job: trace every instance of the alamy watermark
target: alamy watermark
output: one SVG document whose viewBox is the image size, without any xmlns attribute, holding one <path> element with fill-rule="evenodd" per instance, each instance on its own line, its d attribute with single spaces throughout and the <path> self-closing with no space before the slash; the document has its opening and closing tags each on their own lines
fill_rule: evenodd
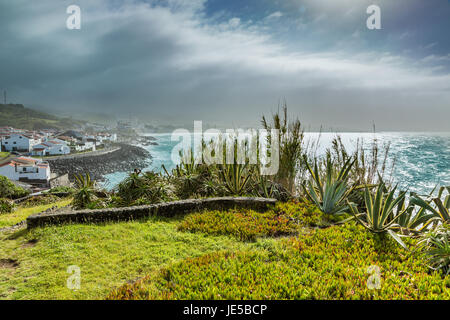
<svg viewBox="0 0 450 320">
<path fill-rule="evenodd" d="M 74 5 L 74 4 L 67 7 L 66 12 L 69 16 L 66 21 L 66 25 L 67 29 L 72 30 L 81 30 L 81 9 L 78 5 Z M 367 8 L 366 13 L 370 15 L 366 21 L 366 25 L 369 30 L 377 30 L 381 29 L 381 8 L 377 5 L 371 5 Z"/>
<path fill-rule="evenodd" d="M 189 131 L 185 129 L 178 129 L 173 132 L 171 138 L 172 141 L 180 141 L 172 150 L 171 158 L 173 163 L 188 162 L 193 158 L 195 164 L 204 164 L 208 165 L 217 164 L 252 164 L 260 166 L 261 175 L 274 175 L 278 172 L 279 166 L 279 130 L 275 129 L 269 130 L 262 129 L 258 130 L 254 129 L 227 129 L 224 133 L 217 129 L 209 129 L 203 132 L 202 127 L 202 121 L 194 121 L 194 130 L 193 134 Z"/>
<path fill-rule="evenodd" d="M 66 12 L 66 13 L 70 15 L 67 19 L 66 21 L 66 25 L 67 29 L 72 30 L 77 30 L 81 29 L 81 9 L 79 6 L 75 5 L 71 5 L 67 7 Z"/>
<path fill-rule="evenodd" d="M 75 265 L 72 265 L 67 268 L 67 273 L 72 275 L 70 275 L 67 279 L 67 280 L 66 284 L 68 289 L 73 290 L 79 290 L 81 287 L 81 268 Z"/>
<path fill-rule="evenodd" d="M 367 288 L 371 290 L 377 289 L 377 290 L 381 289 L 381 270 L 378 266 L 374 265 L 373 265 L 369 267 L 368 266 L 367 272 L 370 276 L 367 280 Z"/>
<path fill-rule="evenodd" d="M 381 29 L 381 9 L 379 6 L 375 5 L 371 5 L 366 9 L 367 14 L 370 14 L 366 22 L 366 25 L 369 30 L 377 30 Z"/>
</svg>

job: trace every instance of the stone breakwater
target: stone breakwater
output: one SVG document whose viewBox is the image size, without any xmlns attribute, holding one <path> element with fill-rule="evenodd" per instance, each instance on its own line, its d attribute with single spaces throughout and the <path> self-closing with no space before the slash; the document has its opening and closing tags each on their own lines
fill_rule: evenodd
<svg viewBox="0 0 450 320">
<path fill-rule="evenodd" d="M 260 198 L 228 197 L 218 198 L 193 199 L 141 206 L 92 210 L 87 210 L 60 212 L 36 215 L 29 216 L 26 221 L 29 229 L 42 226 L 55 225 L 70 223 L 100 223 L 114 221 L 128 221 L 142 219 L 152 216 L 173 217 L 173 216 L 197 212 L 204 210 L 224 210 L 237 208 L 242 209 L 246 208 L 261 211 L 266 211 L 276 204 L 277 199 Z"/>
<path fill-rule="evenodd" d="M 131 172 L 135 169 L 142 169 L 149 166 L 151 159 L 150 153 L 146 150 L 140 147 L 125 144 L 121 144 L 117 150 L 104 154 L 96 154 L 90 155 L 86 154 L 80 157 L 52 159 L 46 160 L 49 162 L 52 172 L 60 174 L 69 173 L 69 177 L 72 181 L 75 175 L 89 173 L 92 179 L 100 181 L 103 180 L 104 175 L 116 172 Z"/>
</svg>

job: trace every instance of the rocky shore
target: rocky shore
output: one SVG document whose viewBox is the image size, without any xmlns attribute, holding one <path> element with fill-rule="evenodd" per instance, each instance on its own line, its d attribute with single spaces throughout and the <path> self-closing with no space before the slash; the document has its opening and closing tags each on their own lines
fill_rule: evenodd
<svg viewBox="0 0 450 320">
<path fill-rule="evenodd" d="M 84 174 L 89 173 L 92 179 L 100 181 L 103 180 L 104 175 L 116 172 L 127 171 L 131 172 L 135 169 L 142 169 L 148 166 L 151 162 L 151 156 L 149 152 L 143 148 L 126 144 L 120 144 L 120 149 L 110 153 L 101 155 L 86 155 L 82 157 L 62 159 L 48 160 L 52 171 L 59 174 L 69 173 L 70 180 L 73 180 L 74 176 L 78 174 Z"/>
</svg>

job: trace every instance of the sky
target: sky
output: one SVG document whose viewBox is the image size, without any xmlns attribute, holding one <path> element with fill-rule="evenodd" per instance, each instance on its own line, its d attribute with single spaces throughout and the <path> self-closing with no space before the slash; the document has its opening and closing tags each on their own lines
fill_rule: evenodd
<svg viewBox="0 0 450 320">
<path fill-rule="evenodd" d="M 194 120 L 223 128 L 258 127 L 262 114 L 269 115 L 276 111 L 280 101 L 286 100 L 291 116 L 300 118 L 307 130 L 371 130 L 374 123 L 378 131 L 450 131 L 450 0 L 140 0 L 0 0 L 0 89 L 7 89 L 9 102 L 51 110 L 57 113 L 80 115 L 90 112 L 136 118 L 154 124 L 171 124 L 182 127 L 192 126 Z M 369 30 L 366 25 L 367 7 L 375 4 L 381 8 L 381 30 Z M 69 30 L 66 26 L 68 5 L 78 5 L 81 10 L 81 30 Z"/>
</svg>

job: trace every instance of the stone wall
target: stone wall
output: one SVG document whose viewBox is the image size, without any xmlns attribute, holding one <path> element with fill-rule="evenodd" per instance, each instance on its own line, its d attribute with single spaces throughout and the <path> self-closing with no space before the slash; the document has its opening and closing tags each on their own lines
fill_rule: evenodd
<svg viewBox="0 0 450 320">
<path fill-rule="evenodd" d="M 225 210 L 235 208 L 243 209 L 246 208 L 261 211 L 267 211 L 271 206 L 276 204 L 277 199 L 225 197 L 221 198 L 193 199 L 141 206 L 118 208 L 113 208 L 94 210 L 85 210 L 66 212 L 60 212 L 51 214 L 33 215 L 27 218 L 27 228 L 33 228 L 41 226 L 71 223 L 94 223 L 114 221 L 123 221 L 136 220 L 156 216 L 171 217 L 177 215 L 184 214 L 206 210 Z"/>
</svg>

